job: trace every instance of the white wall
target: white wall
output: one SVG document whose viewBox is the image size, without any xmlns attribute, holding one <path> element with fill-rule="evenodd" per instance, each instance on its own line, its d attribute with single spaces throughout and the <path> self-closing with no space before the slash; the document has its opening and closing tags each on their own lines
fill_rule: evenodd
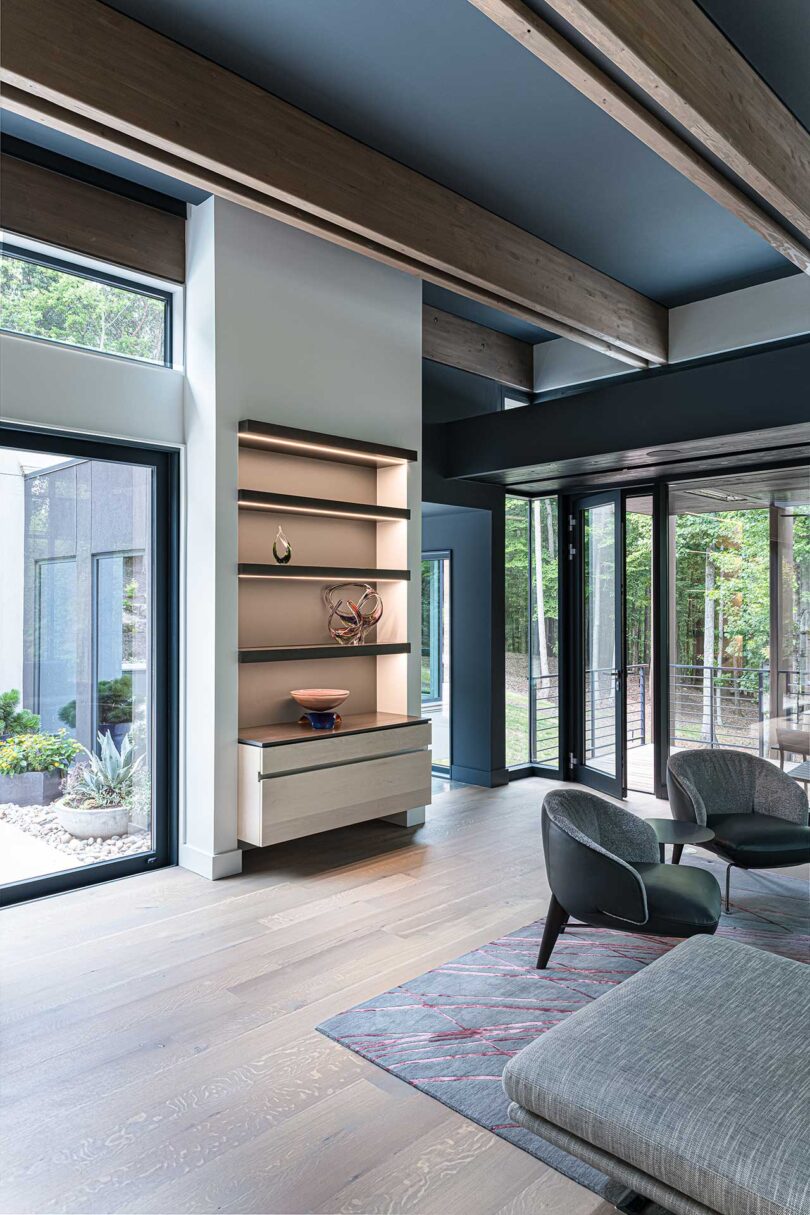
<svg viewBox="0 0 810 1215">
<path fill-rule="evenodd" d="M 186 658 L 187 728 L 186 822 L 180 862 L 213 878 L 239 869 L 236 832 L 236 748 L 238 709 L 236 538 L 237 422 L 245 417 L 421 449 L 421 286 L 418 280 L 225 201 L 212 198 L 192 211 L 189 223 L 186 310 L 186 365 L 188 629 Z M 412 653 L 409 669 L 409 709 L 419 710 L 419 578 L 412 579 L 409 592 Z M 412 512 L 409 563 L 417 571 L 420 555 L 420 466 L 409 468 L 409 505 Z"/>
<path fill-rule="evenodd" d="M 804 335 L 810 332 L 810 276 L 798 273 L 791 276 L 673 308 L 668 313 L 669 364 L 677 363 Z M 635 371 L 629 365 L 567 339 L 554 339 L 534 346 L 534 391 L 538 393 L 575 385 L 588 384 Z"/>
<path fill-rule="evenodd" d="M 135 441 L 174 445 L 183 444 L 183 372 L 9 335 L 0 335 L 0 420 Z"/>
<path fill-rule="evenodd" d="M 765 283 L 672 309 L 669 314 L 669 356 L 671 362 L 679 362 L 749 346 L 801 336 L 810 332 L 810 276 L 799 273 L 787 278 Z"/>
</svg>

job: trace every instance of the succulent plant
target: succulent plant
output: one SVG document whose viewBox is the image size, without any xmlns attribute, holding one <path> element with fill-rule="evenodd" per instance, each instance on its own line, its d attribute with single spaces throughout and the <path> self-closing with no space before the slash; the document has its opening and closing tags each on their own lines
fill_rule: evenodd
<svg viewBox="0 0 810 1215">
<path fill-rule="evenodd" d="M 104 734 L 98 733 L 99 754 L 95 754 L 84 748 L 87 760 L 78 765 L 66 783 L 65 800 L 73 804 L 82 804 L 100 808 L 121 805 L 132 792 L 133 779 L 144 757 L 135 757 L 133 746 L 128 736 L 124 737 L 119 752 L 109 731 Z"/>
</svg>

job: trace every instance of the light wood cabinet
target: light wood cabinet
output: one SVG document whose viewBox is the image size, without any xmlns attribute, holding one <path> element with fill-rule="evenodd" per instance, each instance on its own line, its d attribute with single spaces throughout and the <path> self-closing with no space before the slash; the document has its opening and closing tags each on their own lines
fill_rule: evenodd
<svg viewBox="0 0 810 1215">
<path fill-rule="evenodd" d="M 259 847 L 378 817 L 382 817 L 429 804 L 431 797 L 430 723 L 423 719 L 377 713 L 347 717 L 340 729 L 321 738 L 294 724 L 246 731 L 239 743 L 238 827 L 240 840 Z"/>
</svg>

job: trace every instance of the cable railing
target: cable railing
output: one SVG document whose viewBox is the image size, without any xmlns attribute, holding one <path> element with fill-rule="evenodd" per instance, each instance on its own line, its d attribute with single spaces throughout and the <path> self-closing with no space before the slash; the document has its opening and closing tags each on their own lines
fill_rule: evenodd
<svg viewBox="0 0 810 1215">
<path fill-rule="evenodd" d="M 766 757 L 772 745 L 767 727 L 770 715 L 771 674 L 768 668 L 670 664 L 670 745 L 675 748 L 720 747 L 744 750 Z M 586 671 L 584 718 L 585 761 L 597 760 L 614 752 L 616 723 L 613 668 L 605 667 Z M 555 768 L 559 763 L 559 675 L 550 674 L 529 679 L 530 752 L 532 763 Z M 652 686 L 650 664 L 629 664 L 626 669 L 628 750 L 652 744 Z M 793 721 L 810 712 L 810 672 L 781 670 L 777 674 L 779 715 Z"/>
<path fill-rule="evenodd" d="M 530 745 L 531 762 L 550 768 L 557 768 L 559 764 L 559 677 L 556 673 L 547 675 L 533 677 L 530 681 L 530 720 L 531 724 Z"/>
<path fill-rule="evenodd" d="M 766 732 L 762 727 L 769 713 L 770 673 L 767 668 L 712 666 L 701 666 L 694 664 L 670 664 L 670 695 L 671 743 L 678 747 L 700 746 L 713 748 L 720 747 L 753 751 L 762 757 L 766 754 L 767 746 Z"/>
</svg>

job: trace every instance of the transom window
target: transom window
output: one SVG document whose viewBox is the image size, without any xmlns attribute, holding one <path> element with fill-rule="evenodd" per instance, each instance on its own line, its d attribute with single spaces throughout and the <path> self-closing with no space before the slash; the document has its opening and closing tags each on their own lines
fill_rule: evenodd
<svg viewBox="0 0 810 1215">
<path fill-rule="evenodd" d="M 0 250 L 0 329 L 10 333 L 160 365 L 171 365 L 171 293 L 37 254 L 6 244 Z"/>
</svg>

